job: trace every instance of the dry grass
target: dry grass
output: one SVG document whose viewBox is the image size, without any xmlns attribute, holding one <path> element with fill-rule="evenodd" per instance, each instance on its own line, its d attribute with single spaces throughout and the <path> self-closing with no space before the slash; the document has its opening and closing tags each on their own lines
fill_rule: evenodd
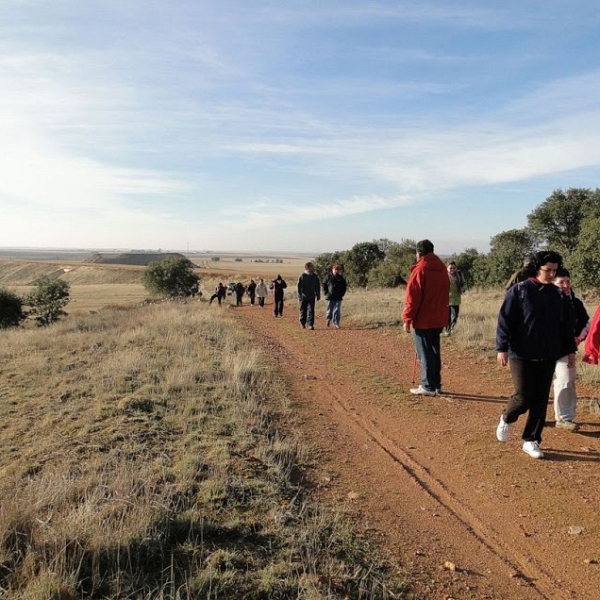
<svg viewBox="0 0 600 600">
<path fill-rule="evenodd" d="M 40 599 L 111 598 L 307 598 L 398 598 L 384 582 L 385 568 L 373 560 L 373 552 L 351 532 L 345 520 L 309 503 L 304 490 L 293 482 L 309 454 L 292 432 L 296 430 L 285 387 L 223 311 L 207 311 L 205 301 L 106 310 L 83 317 L 71 317 L 47 329 L 1 331 L 0 351 L 0 597 Z"/>
<path fill-rule="evenodd" d="M 488 355 L 492 360 L 495 356 L 495 341 L 497 317 L 505 292 L 501 289 L 475 289 L 467 290 L 463 296 L 458 324 L 453 334 L 453 340 L 466 351 Z M 353 290 L 348 293 L 344 301 L 343 308 L 345 321 L 359 327 L 401 327 L 401 315 L 404 305 L 404 287 L 396 290 L 382 289 L 368 290 Z M 588 386 L 598 386 L 600 382 L 600 368 L 577 361 L 578 381 Z M 594 313 L 598 303 L 597 295 L 583 295 L 590 318 Z M 580 346 L 579 359 L 583 352 Z"/>
</svg>

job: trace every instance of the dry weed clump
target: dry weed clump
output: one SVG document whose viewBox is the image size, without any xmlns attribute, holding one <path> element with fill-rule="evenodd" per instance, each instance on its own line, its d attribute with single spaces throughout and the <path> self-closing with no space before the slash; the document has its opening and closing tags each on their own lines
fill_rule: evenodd
<svg viewBox="0 0 600 600">
<path fill-rule="evenodd" d="M 284 385 L 223 311 L 210 311 L 204 302 L 185 304 L 160 304 L 122 310 L 109 310 L 75 319 L 71 318 L 44 329 L 0 332 L 0 495 L 0 597 L 7 598 L 47 599 L 186 598 L 399 598 L 381 578 L 386 571 L 340 518 L 310 504 L 303 489 L 292 483 L 293 476 L 310 457 L 295 435 L 293 416 Z"/>
</svg>

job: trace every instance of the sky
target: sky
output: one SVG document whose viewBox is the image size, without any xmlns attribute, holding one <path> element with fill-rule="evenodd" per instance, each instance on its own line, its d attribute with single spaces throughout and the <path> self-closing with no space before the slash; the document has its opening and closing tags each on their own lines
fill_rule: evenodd
<svg viewBox="0 0 600 600">
<path fill-rule="evenodd" d="M 600 169 L 600 13 L 594 0 L 413 1 L 381 0 L 0 0 L 0 247 L 34 247 L 303 252 L 318 253 L 349 249 L 356 243 L 385 238 L 395 241 L 429 239 L 444 256 L 472 247 L 487 253 L 492 235 L 527 226 L 527 215 L 557 189 L 599 187 Z"/>
</svg>

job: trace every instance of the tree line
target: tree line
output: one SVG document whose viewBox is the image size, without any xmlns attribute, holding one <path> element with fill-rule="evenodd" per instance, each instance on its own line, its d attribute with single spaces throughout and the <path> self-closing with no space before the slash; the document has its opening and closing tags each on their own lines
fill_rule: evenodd
<svg viewBox="0 0 600 600">
<path fill-rule="evenodd" d="M 571 278 L 575 286 L 587 290 L 600 290 L 600 189 L 570 188 L 565 191 L 557 189 L 528 215 L 526 227 L 501 232 L 491 238 L 489 253 L 481 253 L 473 247 L 447 258 L 455 261 L 469 286 L 493 287 L 505 284 L 513 272 L 520 268 L 527 257 L 537 251 L 547 249 L 562 253 L 565 265 L 571 272 Z M 351 249 L 320 254 L 314 261 L 316 273 L 322 278 L 329 272 L 333 264 L 342 264 L 348 284 L 355 287 L 395 287 L 405 282 L 415 261 L 416 240 L 404 239 L 398 242 L 383 238 L 374 241 L 357 243 Z M 67 282 L 46 277 L 35 280 L 33 292 L 23 298 L 5 289 L 0 289 L 0 328 L 17 326 L 27 318 L 32 318 L 40 325 L 48 325 L 65 314 L 64 309 L 70 298 L 70 289 Z M 151 294 L 169 297 L 186 296 L 199 285 L 199 278 L 193 271 L 194 266 L 188 259 L 181 257 L 171 257 L 147 265 L 142 281 Z"/>
<path fill-rule="evenodd" d="M 582 289 L 600 291 L 600 189 L 570 188 L 565 191 L 558 188 L 542 203 L 527 215 L 527 226 L 521 229 L 513 229 L 501 232 L 491 238 L 489 252 L 483 253 L 474 248 L 468 248 L 447 258 L 455 261 L 469 286 L 494 287 L 505 284 L 513 272 L 522 266 L 527 257 L 540 250 L 554 250 L 563 256 L 564 264 L 570 271 L 573 284 Z M 316 271 L 321 277 L 328 272 L 333 264 L 342 264 L 349 284 L 358 287 L 394 287 L 405 282 L 415 261 L 416 240 L 404 239 L 398 242 L 387 239 L 380 239 L 369 242 L 358 243 L 349 250 L 321 254 L 315 260 Z"/>
</svg>

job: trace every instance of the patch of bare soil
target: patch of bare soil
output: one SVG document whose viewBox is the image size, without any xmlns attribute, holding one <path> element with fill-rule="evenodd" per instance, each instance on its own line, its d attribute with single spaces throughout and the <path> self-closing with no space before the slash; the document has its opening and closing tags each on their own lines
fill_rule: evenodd
<svg viewBox="0 0 600 600">
<path fill-rule="evenodd" d="M 522 420 L 514 426 L 509 443 L 501 444 L 494 438 L 497 421 L 512 387 L 508 370 L 498 367 L 491 356 L 470 356 L 459 349 L 453 338 L 442 338 L 443 396 L 419 398 L 410 394 L 415 355 L 411 337 L 398 329 L 326 328 L 321 307 L 315 331 L 300 329 L 295 302 L 289 302 L 283 318 L 273 318 L 270 304 L 263 308 L 245 306 L 233 309 L 288 379 L 306 440 L 317 450 L 318 462 L 308 476 L 321 500 L 350 513 L 390 559 L 402 566 L 417 598 L 536 599 L 596 599 L 600 597 L 600 529 L 598 471 L 600 459 L 600 421 L 580 402 L 578 412 L 579 434 L 553 428 L 552 406 L 542 446 L 546 458 L 535 461 L 521 451 Z M 580 398 L 593 397 L 593 390 L 580 390 Z"/>
</svg>

